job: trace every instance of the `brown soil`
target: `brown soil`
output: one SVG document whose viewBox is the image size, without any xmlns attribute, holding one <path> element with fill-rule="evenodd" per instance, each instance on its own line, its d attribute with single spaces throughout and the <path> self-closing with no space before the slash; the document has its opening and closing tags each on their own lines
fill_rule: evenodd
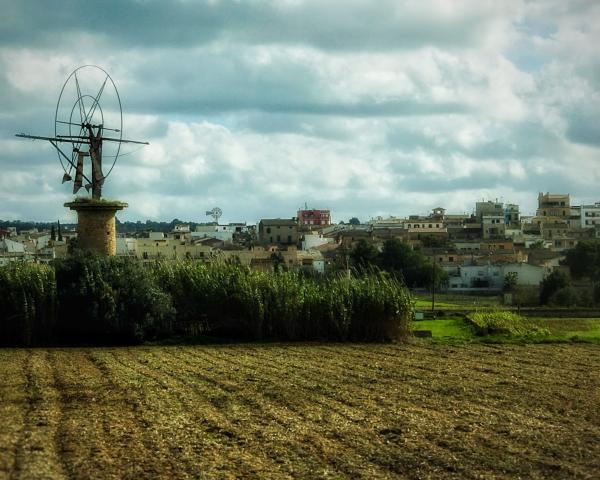
<svg viewBox="0 0 600 480">
<path fill-rule="evenodd" d="M 66 349 L 0 349 L 0 479 L 53 478 L 562 478 L 600 478 L 600 347 L 595 345 L 453 346 L 423 344 L 408 345 L 260 345 Z"/>
</svg>

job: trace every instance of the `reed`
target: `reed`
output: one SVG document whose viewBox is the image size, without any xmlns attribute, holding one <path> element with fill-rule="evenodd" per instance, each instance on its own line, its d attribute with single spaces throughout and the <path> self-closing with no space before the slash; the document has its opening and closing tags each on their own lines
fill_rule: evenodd
<svg viewBox="0 0 600 480">
<path fill-rule="evenodd" d="M 3 301 L 0 305 L 0 331 L 3 343 L 16 344 L 50 343 L 54 341 L 77 343 L 132 343 L 161 337 L 209 335 L 233 339 L 272 340 L 388 341 L 401 339 L 408 334 L 412 305 L 408 292 L 401 283 L 384 273 L 373 271 L 352 277 L 340 276 L 312 277 L 289 271 L 270 272 L 256 271 L 240 265 L 217 262 L 206 264 L 185 261 L 144 265 L 128 259 L 76 256 L 49 266 L 24 264 L 0 268 L 0 294 Z"/>
</svg>

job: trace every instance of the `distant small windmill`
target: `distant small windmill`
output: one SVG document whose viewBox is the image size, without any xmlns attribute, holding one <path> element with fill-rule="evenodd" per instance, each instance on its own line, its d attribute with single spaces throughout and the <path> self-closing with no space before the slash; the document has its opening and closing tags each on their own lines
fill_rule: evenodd
<svg viewBox="0 0 600 480">
<path fill-rule="evenodd" d="M 219 219 L 222 215 L 223 212 L 222 211 L 219 207 L 214 207 L 212 210 L 208 211 L 206 211 L 206 215 L 208 216 L 212 216 L 214 220 L 217 224 L 218 226 L 219 220 Z"/>
</svg>

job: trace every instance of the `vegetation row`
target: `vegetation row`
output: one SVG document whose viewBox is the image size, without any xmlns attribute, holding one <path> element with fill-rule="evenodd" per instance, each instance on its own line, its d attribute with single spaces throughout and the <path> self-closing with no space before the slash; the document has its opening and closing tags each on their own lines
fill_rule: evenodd
<svg viewBox="0 0 600 480">
<path fill-rule="evenodd" d="M 403 285 L 387 274 L 375 272 L 351 278 L 336 276 L 318 278 L 285 271 L 275 273 L 255 271 L 235 264 L 161 263 L 145 265 L 127 259 L 78 256 L 49 265 L 17 264 L 0 268 L 0 343 L 6 345 L 31 345 L 77 343 L 99 344 L 128 343 L 178 336 L 211 335 L 233 339 L 266 340 L 388 341 L 400 338 L 408 333 L 412 310 L 411 298 Z"/>
</svg>

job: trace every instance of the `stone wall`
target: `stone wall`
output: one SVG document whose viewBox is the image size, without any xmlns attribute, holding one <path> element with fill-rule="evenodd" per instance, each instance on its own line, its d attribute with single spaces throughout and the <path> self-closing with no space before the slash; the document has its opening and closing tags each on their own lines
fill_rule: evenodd
<svg viewBox="0 0 600 480">
<path fill-rule="evenodd" d="M 95 252 L 107 255 L 116 255 L 116 232 L 115 211 L 107 210 L 80 210 L 78 213 L 78 224 L 77 228 L 78 236 L 78 248 Z"/>
</svg>

